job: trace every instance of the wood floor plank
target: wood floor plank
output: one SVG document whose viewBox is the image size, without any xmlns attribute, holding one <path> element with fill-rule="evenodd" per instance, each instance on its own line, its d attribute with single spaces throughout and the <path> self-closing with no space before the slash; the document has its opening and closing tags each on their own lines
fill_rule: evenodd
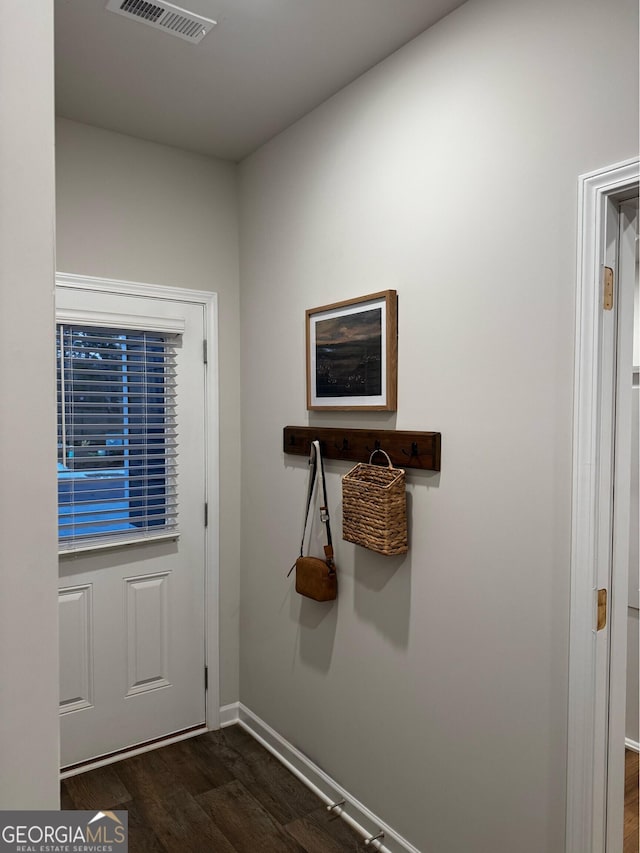
<svg viewBox="0 0 640 853">
<path fill-rule="evenodd" d="M 233 776 L 235 767 L 237 763 L 247 762 L 247 759 L 236 749 L 230 744 L 227 738 L 226 731 L 216 731 L 194 738 L 194 746 L 203 760 L 207 763 L 219 761 Z M 259 748 L 264 749 L 258 744 Z"/>
<path fill-rule="evenodd" d="M 233 725 L 222 730 L 222 736 L 227 745 L 243 756 L 244 759 L 249 761 L 262 759 L 267 750 L 240 725 Z"/>
<path fill-rule="evenodd" d="M 294 838 L 283 830 L 260 804 L 239 781 L 235 781 L 198 796 L 196 800 L 213 822 L 224 834 L 238 853 L 304 853 L 304 848 L 296 842 Z"/>
<path fill-rule="evenodd" d="M 262 752 L 258 754 L 254 753 L 248 761 L 244 756 L 238 756 L 230 766 L 234 775 L 279 824 L 286 824 L 317 809 L 320 801 L 309 789 L 266 750 L 262 747 Z"/>
<path fill-rule="evenodd" d="M 269 754 L 267 750 L 237 725 L 217 731 L 212 731 L 193 739 L 198 749 L 206 755 L 208 760 L 219 760 L 232 771 L 237 762 L 251 763 L 262 759 Z"/>
<path fill-rule="evenodd" d="M 162 758 L 162 749 L 157 749 L 125 760 L 117 763 L 117 774 L 131 794 L 131 798 L 140 803 L 149 800 L 161 800 L 181 790 L 182 786 Z"/>
<path fill-rule="evenodd" d="M 236 776 L 278 823 L 285 824 L 318 808 L 319 800 L 308 788 L 273 757 L 269 755 L 264 760 L 255 762 L 245 767 L 240 766 L 235 769 Z"/>
<path fill-rule="evenodd" d="M 630 793 L 632 794 L 636 792 L 638 788 L 638 778 L 640 762 L 640 754 L 628 749 L 625 752 L 625 794 Z"/>
<path fill-rule="evenodd" d="M 363 839 L 358 835 L 339 817 L 328 814 L 325 808 L 321 808 L 306 816 L 286 825 L 285 830 L 298 841 L 307 853 L 355 853 L 362 850 Z"/>
<path fill-rule="evenodd" d="M 65 781 L 62 781 L 60 788 L 60 806 L 62 810 L 75 810 L 78 808 L 68 792 Z"/>
<path fill-rule="evenodd" d="M 132 795 L 123 783 L 113 764 L 67 778 L 63 784 L 70 798 L 75 804 L 75 809 L 108 809 L 115 810 L 122 804 L 132 799 Z"/>
<path fill-rule="evenodd" d="M 128 831 L 129 853 L 166 853 L 166 849 L 161 843 L 152 828 L 148 825 L 146 817 L 141 811 L 135 801 L 130 801 L 124 806 L 128 813 Z"/>
<path fill-rule="evenodd" d="M 223 731 L 213 731 L 192 739 L 191 744 L 194 752 L 205 765 L 215 769 L 221 775 L 230 774 L 233 779 L 233 765 L 241 757 L 237 750 L 233 749 L 228 742 Z M 224 781 L 231 781 L 231 778 Z"/>
<path fill-rule="evenodd" d="M 190 794 L 196 795 L 228 782 L 234 778 L 227 766 L 214 754 L 206 754 L 199 747 L 198 742 L 199 738 L 192 738 L 166 747 L 161 750 L 161 758 L 180 785 Z"/>
<path fill-rule="evenodd" d="M 182 789 L 174 794 L 161 800 L 150 799 L 137 804 L 140 812 L 144 817 L 146 825 L 152 828 L 166 853 L 203 853 L 206 849 L 218 853 L 236 853 L 235 849 L 222 832 L 213 822 L 192 796 Z"/>
<path fill-rule="evenodd" d="M 233 777 L 239 779 L 245 786 L 278 823 L 283 824 L 288 823 L 317 809 L 319 804 L 318 798 L 298 779 L 291 773 L 266 749 L 237 725 L 224 730 L 223 738 L 211 739 L 207 735 L 197 738 L 203 750 L 208 750 L 211 758 L 219 756 Z"/>
</svg>

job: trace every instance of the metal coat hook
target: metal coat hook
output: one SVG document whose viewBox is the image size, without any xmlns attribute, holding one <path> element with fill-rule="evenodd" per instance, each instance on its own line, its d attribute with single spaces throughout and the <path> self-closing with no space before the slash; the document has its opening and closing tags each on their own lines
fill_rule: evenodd
<svg viewBox="0 0 640 853">
<path fill-rule="evenodd" d="M 326 810 L 329 812 L 332 812 L 344 806 L 346 801 L 344 799 L 340 801 L 326 806 Z"/>
<path fill-rule="evenodd" d="M 348 439 L 344 438 L 342 440 L 342 446 L 338 445 L 335 441 L 334 446 L 338 451 L 343 452 L 348 452 L 349 448 L 349 443 Z"/>
<path fill-rule="evenodd" d="M 418 447 L 417 442 L 412 442 L 411 447 L 411 451 L 409 454 L 403 447 L 402 452 L 405 456 L 411 457 L 415 457 L 419 456 Z"/>
<path fill-rule="evenodd" d="M 380 847 L 384 838 L 384 832 L 380 831 L 377 835 L 367 838 L 364 842 L 365 846 L 368 846 L 374 842 L 378 841 Z"/>
<path fill-rule="evenodd" d="M 371 453 L 377 450 L 382 450 L 381 446 L 380 441 L 376 439 L 374 442 L 374 448 L 372 451 L 367 444 L 364 448 L 368 451 L 367 452 Z"/>
</svg>

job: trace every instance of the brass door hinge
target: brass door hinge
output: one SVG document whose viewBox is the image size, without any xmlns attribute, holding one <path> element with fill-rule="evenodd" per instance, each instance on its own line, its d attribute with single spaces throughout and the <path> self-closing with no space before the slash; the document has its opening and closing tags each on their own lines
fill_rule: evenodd
<svg viewBox="0 0 640 853">
<path fill-rule="evenodd" d="M 614 299 L 614 272 L 612 268 L 604 266 L 604 282 L 603 305 L 604 310 L 608 311 L 613 309 Z"/>
<path fill-rule="evenodd" d="M 607 619 L 607 589 L 598 589 L 597 610 L 597 631 L 601 631 L 606 627 Z"/>
</svg>

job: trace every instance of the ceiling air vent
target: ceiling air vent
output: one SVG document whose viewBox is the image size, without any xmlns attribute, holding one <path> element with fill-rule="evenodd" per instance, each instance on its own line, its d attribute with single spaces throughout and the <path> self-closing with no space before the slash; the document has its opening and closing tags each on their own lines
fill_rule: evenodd
<svg viewBox="0 0 640 853">
<path fill-rule="evenodd" d="M 201 41 L 207 33 L 217 22 L 185 10 L 163 0 L 156 0 L 156 2 L 146 2 L 146 0 L 109 0 L 106 6 L 108 10 L 157 28 L 195 44 Z"/>
</svg>

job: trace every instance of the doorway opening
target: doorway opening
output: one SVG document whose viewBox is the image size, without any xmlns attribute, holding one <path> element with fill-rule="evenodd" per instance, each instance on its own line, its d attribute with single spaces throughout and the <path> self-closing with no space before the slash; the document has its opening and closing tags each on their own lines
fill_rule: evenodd
<svg viewBox="0 0 640 853">
<path fill-rule="evenodd" d="M 624 835 L 625 727 L 627 712 L 627 641 L 630 576 L 635 574 L 637 587 L 637 565 L 630 571 L 631 514 L 633 330 L 639 163 L 637 158 L 580 178 L 575 388 L 574 392 L 573 526 L 572 533 L 567 814 L 567 853 L 619 853 Z"/>
<path fill-rule="evenodd" d="M 126 754 L 218 726 L 218 473 L 217 444 L 216 295 L 172 288 L 60 275 L 56 287 L 58 387 L 59 603 L 61 763 L 64 775 L 119 759 Z"/>
</svg>

